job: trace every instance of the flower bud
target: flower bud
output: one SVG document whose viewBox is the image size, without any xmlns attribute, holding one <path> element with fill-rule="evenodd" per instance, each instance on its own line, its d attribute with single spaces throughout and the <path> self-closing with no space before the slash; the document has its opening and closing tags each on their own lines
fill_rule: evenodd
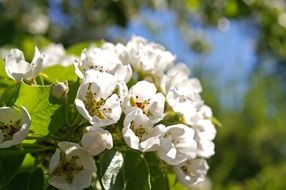
<svg viewBox="0 0 286 190">
<path fill-rule="evenodd" d="M 52 91 L 52 95 L 57 98 L 60 99 L 64 98 L 67 94 L 69 90 L 68 84 L 65 80 L 65 82 L 59 82 L 53 86 Z"/>
</svg>

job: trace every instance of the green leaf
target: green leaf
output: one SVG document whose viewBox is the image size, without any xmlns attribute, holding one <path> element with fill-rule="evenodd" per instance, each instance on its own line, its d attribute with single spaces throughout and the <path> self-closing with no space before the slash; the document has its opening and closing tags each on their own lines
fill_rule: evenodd
<svg viewBox="0 0 286 190">
<path fill-rule="evenodd" d="M 5 189 L 10 190 L 14 189 L 29 190 L 43 190 L 44 188 L 44 174 L 42 169 L 41 168 L 37 168 L 32 172 L 21 172 L 17 174 L 5 188 Z"/>
<path fill-rule="evenodd" d="M 176 175 L 172 173 L 169 173 L 168 176 L 169 186 L 170 186 L 172 190 L 187 190 L 189 189 L 185 186 L 181 184 L 176 181 Z"/>
<path fill-rule="evenodd" d="M 25 157 L 25 154 L 23 153 L 20 154 L 11 156 L 1 156 L 0 159 L 0 189 L 8 184 L 13 177 L 15 176 L 23 161 Z"/>
<path fill-rule="evenodd" d="M 21 144 L 21 148 L 19 148 L 16 146 L 15 146 L 8 148 L 4 148 L 0 149 L 0 156 L 4 156 L 21 155 L 27 153 L 35 153 L 49 150 L 52 147 L 45 146 L 34 144 Z"/>
<path fill-rule="evenodd" d="M 34 157 L 29 153 L 27 153 L 22 163 L 21 168 L 22 169 L 26 170 L 29 169 L 33 168 L 35 164 L 35 159 L 36 161 L 35 157 Z"/>
<path fill-rule="evenodd" d="M 115 150 L 108 150 L 103 153 L 100 158 L 98 166 L 98 176 L 104 189 L 109 190 L 109 189 L 116 190 L 126 189 L 127 190 L 147 190 L 151 189 L 149 169 L 145 159 L 140 153 L 132 150 L 125 152 L 121 153 Z"/>
<path fill-rule="evenodd" d="M 165 170 L 161 168 L 161 163 L 158 159 L 154 153 L 146 153 L 144 156 L 147 162 L 148 162 L 149 170 L 150 170 L 151 184 L 152 190 L 159 190 L 163 189 L 166 190 L 170 189 L 169 185 L 168 178 L 166 171 L 163 171 Z"/>
<path fill-rule="evenodd" d="M 31 175 L 30 180 L 28 184 L 29 184 L 27 190 L 43 190 L 44 188 L 44 174 L 42 168 L 36 168 L 32 174 Z"/>
<path fill-rule="evenodd" d="M 49 132 L 49 126 L 51 119 L 52 115 L 59 109 L 60 105 L 53 101 L 53 96 L 52 98 L 50 94 L 52 87 L 53 86 L 30 86 L 26 84 L 22 83 L 19 93 L 18 99 L 16 100 L 15 105 L 19 106 L 21 105 L 25 107 L 28 111 L 31 117 L 31 125 L 30 130 L 33 131 L 34 135 L 38 135 L 43 136 L 47 135 Z"/>
<path fill-rule="evenodd" d="M 12 106 L 18 97 L 20 86 L 21 85 L 16 85 L 18 86 L 11 86 L 7 88 L 6 89 L 1 96 L 0 101 L 0 105 L 3 106 Z"/>
<path fill-rule="evenodd" d="M 150 176 L 150 172 L 147 164 L 145 159 L 144 158 L 140 153 L 136 151 L 130 150 L 124 154 L 124 162 L 125 182 L 125 189 L 128 190 L 135 190 L 133 189 L 140 190 L 147 190 L 151 189 Z"/>
<path fill-rule="evenodd" d="M 100 165 L 98 168 L 98 172 L 101 179 L 101 182 L 104 188 L 104 189 L 108 190 L 110 189 L 114 190 L 118 189 L 119 190 L 124 189 L 124 170 L 123 166 L 124 162 L 122 153 L 119 152 L 115 150 L 109 150 L 104 152 L 100 158 Z"/>
<path fill-rule="evenodd" d="M 42 72 L 43 73 L 48 76 L 48 80 L 53 83 L 55 83 L 61 81 L 75 81 L 77 80 L 77 76 L 74 71 L 74 67 L 75 66 L 71 65 L 67 67 L 62 66 L 58 65 L 56 65 L 44 69 Z"/>
</svg>

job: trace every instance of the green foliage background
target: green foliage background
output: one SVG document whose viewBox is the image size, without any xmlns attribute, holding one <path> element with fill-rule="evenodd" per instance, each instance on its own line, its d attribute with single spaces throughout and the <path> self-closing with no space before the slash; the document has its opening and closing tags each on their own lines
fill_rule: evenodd
<svg viewBox="0 0 286 190">
<path fill-rule="evenodd" d="M 286 188 L 286 183 L 284 179 L 286 172 L 286 108 L 285 93 L 286 29 L 278 23 L 279 14 L 286 13 L 285 8 L 273 5 L 282 1 L 244 0 L 218 0 L 214 1 L 206 0 L 195 0 L 177 1 L 167 0 L 167 4 L 178 16 L 178 25 L 185 26 L 190 15 L 196 14 L 200 15 L 205 25 L 214 26 L 221 17 L 235 20 L 253 17 L 261 33 L 256 48 L 256 52 L 259 59 L 270 57 L 277 61 L 273 66 L 275 71 L 270 74 L 265 73 L 262 64 L 258 64 L 251 75 L 250 83 L 240 109 L 234 110 L 229 110 L 220 103 L 220 92 L 212 84 L 211 79 L 196 73 L 197 77 L 201 80 L 204 87 L 203 97 L 206 103 L 212 107 L 215 115 L 223 125 L 218 130 L 216 141 L 216 154 L 209 161 L 210 168 L 209 175 L 213 189 L 249 190 L 256 189 L 272 190 L 273 189 L 282 190 Z M 41 34 L 35 34 L 28 31 L 23 20 L 24 16 L 36 8 L 40 13 L 47 14 L 49 2 L 45 1 L 37 1 L 5 0 L 0 2 L 0 47 L 16 47 L 22 49 L 28 59 L 32 58 L 34 45 L 45 47 L 50 41 L 61 42 L 69 49 L 69 53 L 78 54 L 82 48 L 93 41 L 97 41 L 107 37 L 105 33 L 107 26 L 118 25 L 122 27 L 126 27 L 131 17 L 137 14 L 141 7 L 150 7 L 154 9 L 159 8 L 155 1 L 149 0 L 145 2 L 124 0 L 114 1 L 109 0 L 103 1 L 84 0 L 77 6 L 71 6 L 67 0 L 63 0 L 63 11 L 77 21 L 72 27 L 67 29 L 55 24 L 51 24 L 46 32 Z M 60 126 L 67 121 L 62 121 L 49 115 L 52 111 L 65 109 L 62 104 L 49 99 L 50 91 L 49 86 L 38 89 L 31 89 L 23 84 L 19 87 L 15 87 L 13 82 L 7 78 L 3 69 L 3 62 L 1 59 L 0 76 L 0 103 L 8 102 L 26 106 L 33 119 L 32 128 L 36 133 L 46 134 L 50 131 L 41 131 L 36 118 L 45 115 L 47 122 L 54 121 L 54 126 Z M 49 149 L 45 147 L 29 147 L 29 142 L 26 143 L 24 151 L 19 151 L 16 156 L 7 151 L 0 151 L 0 188 L 9 189 L 17 188 L 12 185 L 20 185 L 29 189 L 35 187 L 34 181 L 38 181 L 37 189 L 43 189 L 44 174 L 41 168 L 32 168 L 36 160 L 31 156 L 33 152 L 42 151 L 49 153 Z M 147 156 L 145 161 L 141 161 L 137 166 L 140 171 L 140 177 L 144 178 L 144 172 L 151 170 L 157 180 L 150 179 L 150 183 L 157 181 L 157 190 L 164 187 L 178 190 L 185 188 L 175 182 L 174 176 L 169 175 L 169 183 L 164 182 L 166 176 L 160 174 L 159 168 L 154 168 L 148 165 L 153 159 Z M 65 74 L 61 68 L 55 67 L 44 71 L 50 78 L 48 82 L 52 83 L 58 80 L 68 79 L 71 85 L 77 86 L 75 75 L 70 75 L 73 71 L 72 67 L 67 69 Z M 26 93 L 32 91 L 37 101 L 29 102 L 10 96 L 11 92 Z M 190 46 L 193 50 L 203 54 L 207 47 L 203 41 L 194 41 Z M 45 96 L 45 109 L 48 113 L 38 113 L 35 105 L 41 96 Z M 141 156 L 133 152 L 127 152 L 122 158 L 131 160 Z M 106 164 L 98 167 L 102 171 L 109 167 L 116 169 L 116 167 Z M 116 152 L 106 152 L 100 159 L 107 158 Z M 139 187 L 147 187 L 151 184 L 143 184 Z M 51 130 L 56 134 L 60 128 Z M 128 177 L 128 174 L 119 174 L 123 177 Z M 87 42 L 73 46 L 73 45 L 83 41 Z M 3 92 L 8 86 L 10 91 Z M 21 179 L 19 183 L 15 183 L 16 179 Z M 16 172 L 22 164 L 21 171 Z M 119 175 L 117 183 L 121 184 Z M 31 153 L 24 156 L 25 151 Z M 9 162 L 17 163 L 12 166 Z M 94 16 L 95 13 L 101 16 Z M 127 165 L 122 168 L 131 166 Z"/>
</svg>

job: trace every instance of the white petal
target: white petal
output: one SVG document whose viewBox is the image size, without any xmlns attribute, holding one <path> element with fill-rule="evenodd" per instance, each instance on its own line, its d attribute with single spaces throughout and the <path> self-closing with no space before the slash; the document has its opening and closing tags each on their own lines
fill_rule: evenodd
<svg viewBox="0 0 286 190">
<path fill-rule="evenodd" d="M 30 115 L 29 114 L 25 108 L 21 106 L 20 109 L 20 117 L 19 114 L 12 108 L 8 107 L 4 107 L 0 108 L 0 121 L 5 122 L 3 123 L 9 124 L 11 120 L 13 124 L 14 123 L 19 119 L 21 119 L 20 125 L 20 129 L 14 135 L 13 133 L 12 139 L 2 142 L 3 140 L 3 135 L 1 131 L 1 134 L 2 138 L 0 142 L 0 148 L 7 148 L 14 145 L 20 144 L 26 137 L 28 135 L 31 121 Z"/>
<path fill-rule="evenodd" d="M 76 164 L 80 166 L 81 165 L 83 166 L 83 170 L 80 171 L 76 173 L 74 173 L 73 179 L 71 183 L 66 180 L 66 176 L 64 174 L 59 176 L 52 175 L 48 183 L 60 189 L 75 190 L 82 189 L 86 188 L 90 186 L 92 177 L 92 173 L 95 172 L 96 168 L 95 163 L 92 157 L 81 147 L 77 144 L 69 142 L 59 142 L 58 146 L 65 154 L 68 160 L 69 159 L 73 156 L 77 156 Z M 54 172 L 53 171 L 59 163 L 60 161 L 60 151 L 58 148 L 53 156 L 52 155 L 51 161 L 49 166 L 49 170 L 51 174 Z"/>
<path fill-rule="evenodd" d="M 92 117 L 91 117 L 86 109 L 84 104 L 82 100 L 78 99 L 75 99 L 75 102 L 77 110 L 79 111 L 82 116 L 90 122 L 92 123 Z"/>
<path fill-rule="evenodd" d="M 174 171 L 175 172 L 177 176 L 177 180 L 181 183 L 191 188 L 192 186 L 197 184 L 204 180 L 206 175 L 209 168 L 206 161 L 203 159 L 195 159 L 193 160 L 189 160 L 178 165 L 173 167 Z M 186 168 L 185 169 L 183 172 L 182 168 Z"/>
<path fill-rule="evenodd" d="M 76 58 L 73 62 L 74 67 L 75 71 L 75 73 L 79 78 L 83 79 L 84 78 L 84 74 L 82 72 L 79 67 L 79 62 Z"/>
<path fill-rule="evenodd" d="M 83 135 L 81 142 L 83 146 L 90 154 L 94 156 L 99 154 L 105 150 L 107 147 L 107 149 L 111 149 L 113 146 L 113 142 L 111 134 L 108 131 L 101 128 L 95 127 L 89 126 L 91 127 L 87 127 L 87 131 L 89 131 Z"/>
<path fill-rule="evenodd" d="M 138 100 L 146 100 L 150 99 L 155 95 L 157 90 L 154 84 L 147 81 L 138 81 L 132 88 L 131 86 L 130 92 L 131 96 L 135 97 L 138 96 Z"/>
</svg>

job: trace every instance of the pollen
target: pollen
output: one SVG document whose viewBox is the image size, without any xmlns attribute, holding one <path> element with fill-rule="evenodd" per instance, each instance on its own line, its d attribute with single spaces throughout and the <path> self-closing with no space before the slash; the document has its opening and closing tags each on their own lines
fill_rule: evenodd
<svg viewBox="0 0 286 190">
<path fill-rule="evenodd" d="M 52 175 L 59 176 L 60 176 L 64 175 L 67 182 L 72 183 L 74 179 L 75 174 L 77 174 L 84 169 L 83 165 L 78 165 L 76 161 L 77 159 L 78 161 L 79 157 L 75 155 L 68 159 L 65 154 L 66 153 L 61 152 L 60 155 L 60 162 L 58 166 L 56 168 L 52 173 Z"/>
<path fill-rule="evenodd" d="M 132 97 L 130 99 L 130 104 L 133 106 L 135 106 L 141 109 L 143 110 L 141 111 L 143 111 L 145 115 L 148 115 L 149 114 L 149 110 L 146 109 L 146 107 L 149 103 L 149 101 L 147 100 L 145 100 L 141 102 L 137 101 L 138 97 L 137 95 L 136 98 Z"/>
<path fill-rule="evenodd" d="M 134 132 L 137 137 L 139 137 L 140 140 L 142 140 L 145 134 L 146 136 L 147 134 L 147 130 L 146 132 L 145 128 L 143 128 L 141 124 L 139 127 L 135 125 L 136 124 L 132 121 L 130 125 L 130 129 Z"/>
<path fill-rule="evenodd" d="M 0 129 L 4 137 L 3 140 L 3 142 L 9 140 L 11 140 L 14 134 L 18 132 L 20 129 L 20 124 L 21 120 L 20 119 L 18 120 L 14 123 L 13 124 L 11 120 L 9 124 L 6 124 L 2 122 L 0 122 Z"/>
<path fill-rule="evenodd" d="M 102 98 L 98 99 L 95 99 L 94 96 L 97 93 L 93 93 L 91 90 L 91 83 L 90 83 L 87 90 L 86 96 L 86 100 L 83 101 L 84 104 L 87 110 L 91 116 L 95 116 L 94 115 L 101 119 L 105 119 L 107 118 L 103 112 L 102 106 L 105 104 L 106 100 Z"/>
</svg>

